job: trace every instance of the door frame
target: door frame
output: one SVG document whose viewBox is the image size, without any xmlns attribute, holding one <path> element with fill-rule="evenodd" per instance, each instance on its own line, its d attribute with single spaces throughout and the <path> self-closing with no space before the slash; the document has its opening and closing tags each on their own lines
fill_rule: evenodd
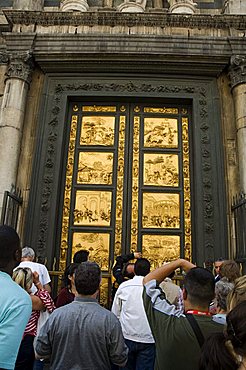
<svg viewBox="0 0 246 370">
<path fill-rule="evenodd" d="M 176 77 L 171 79 L 163 75 L 138 77 L 133 76 L 94 74 L 89 75 L 77 74 L 64 75 L 60 74 L 46 74 L 40 112 L 35 155 L 34 159 L 30 195 L 26 219 L 24 240 L 26 244 L 32 245 L 36 249 L 40 262 L 46 259 L 49 269 L 57 268 L 58 264 L 60 244 L 59 237 L 61 229 L 58 223 L 62 178 L 62 169 L 64 162 L 65 144 L 67 140 L 65 126 L 68 120 L 68 105 L 70 100 L 93 100 L 106 98 L 108 100 L 122 99 L 136 102 L 143 99 L 153 100 L 159 103 L 184 101 L 192 106 L 192 118 L 191 127 L 193 140 L 189 143 L 192 150 L 191 180 L 192 186 L 192 229 L 193 261 L 201 265 L 206 259 L 213 259 L 222 255 L 226 257 L 227 251 L 227 228 L 224 173 L 221 126 L 219 111 L 219 97 L 215 78 Z"/>
</svg>

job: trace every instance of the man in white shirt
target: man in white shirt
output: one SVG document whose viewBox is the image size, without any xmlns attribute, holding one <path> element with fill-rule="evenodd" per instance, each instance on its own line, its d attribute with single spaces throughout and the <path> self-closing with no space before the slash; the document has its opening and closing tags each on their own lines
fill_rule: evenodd
<svg viewBox="0 0 246 370">
<path fill-rule="evenodd" d="M 35 262 L 34 261 L 35 257 L 35 253 L 33 249 L 29 247 L 24 247 L 22 250 L 22 255 L 21 262 L 18 267 L 22 267 L 22 268 L 26 267 L 31 268 L 32 272 L 36 271 L 39 275 L 39 279 L 45 290 L 47 290 L 50 294 L 51 290 L 50 283 L 51 281 L 47 268 L 42 264 Z M 32 289 L 33 294 L 36 290 L 34 286 L 33 285 Z"/>
<path fill-rule="evenodd" d="M 135 276 L 131 279 L 122 283 L 117 290 L 112 307 L 112 312 L 119 318 L 122 328 L 124 338 L 129 350 L 128 357 L 128 361 L 124 369 L 129 370 L 150 370 L 154 369 L 155 355 L 155 344 L 146 315 L 143 304 L 142 296 L 143 292 L 143 278 L 150 272 L 150 264 L 148 260 L 144 258 L 140 258 L 135 263 L 134 268 Z"/>
</svg>

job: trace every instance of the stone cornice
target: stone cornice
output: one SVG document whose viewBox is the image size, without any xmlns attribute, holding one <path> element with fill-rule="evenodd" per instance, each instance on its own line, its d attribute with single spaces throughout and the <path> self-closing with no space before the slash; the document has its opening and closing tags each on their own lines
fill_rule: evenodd
<svg viewBox="0 0 246 370">
<path fill-rule="evenodd" d="M 233 28 L 239 30 L 246 30 L 246 15 L 205 15 L 195 14 L 191 15 L 175 14 L 167 14 L 165 9 L 159 12 L 143 13 L 122 13 L 114 11 L 104 11 L 102 8 L 97 11 L 89 11 L 84 13 L 74 12 L 42 12 L 5 10 L 4 13 L 10 25 L 18 24 L 29 25 L 41 25 L 45 26 L 66 25 L 80 26 L 81 25 L 91 26 L 98 25 L 107 25 L 112 27 L 120 25 L 131 27 L 138 26 L 161 27 L 204 28 L 226 29 Z"/>
<path fill-rule="evenodd" d="M 241 84 L 246 84 L 246 55 L 234 55 L 231 57 L 230 64 L 229 74 L 231 82 L 231 87 L 233 88 L 238 85 Z"/>
</svg>

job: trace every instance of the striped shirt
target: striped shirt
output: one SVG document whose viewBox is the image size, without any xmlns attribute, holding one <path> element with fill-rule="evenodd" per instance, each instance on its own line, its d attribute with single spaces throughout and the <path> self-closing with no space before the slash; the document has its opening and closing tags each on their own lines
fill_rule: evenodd
<svg viewBox="0 0 246 370">
<path fill-rule="evenodd" d="M 24 336 L 27 335 L 37 336 L 37 330 L 38 320 L 40 316 L 40 310 L 33 310 L 30 318 L 24 332 Z M 47 291 L 43 289 L 41 290 L 39 289 L 34 295 L 39 297 L 41 300 L 47 311 L 50 313 L 54 311 L 55 307 L 54 303 L 50 295 Z"/>
</svg>

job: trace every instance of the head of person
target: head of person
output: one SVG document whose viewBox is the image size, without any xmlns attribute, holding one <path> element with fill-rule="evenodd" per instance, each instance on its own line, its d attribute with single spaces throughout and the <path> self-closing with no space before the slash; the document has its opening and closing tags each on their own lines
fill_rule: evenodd
<svg viewBox="0 0 246 370">
<path fill-rule="evenodd" d="M 227 299 L 228 295 L 232 290 L 234 286 L 233 283 L 231 283 L 227 281 L 219 280 L 215 285 L 215 303 L 217 308 L 217 312 L 224 313 L 228 312 L 227 311 Z"/>
<path fill-rule="evenodd" d="M 203 268 L 199 267 L 195 267 L 190 270 L 185 277 L 184 282 L 183 294 L 185 307 L 192 308 L 197 308 L 199 307 L 207 310 L 210 304 L 214 297 L 215 285 L 214 278 L 213 274 L 209 271 Z"/>
<path fill-rule="evenodd" d="M 215 276 L 219 275 L 220 277 L 220 271 L 222 264 L 223 263 L 225 259 L 223 257 L 219 257 L 219 258 L 215 260 L 214 265 L 214 270 Z"/>
<path fill-rule="evenodd" d="M 22 248 L 22 260 L 29 261 L 34 261 L 35 257 L 35 253 L 33 249 L 27 246 L 26 246 Z"/>
<path fill-rule="evenodd" d="M 229 281 L 229 282 L 233 282 L 238 278 L 240 277 L 240 270 L 238 265 L 235 261 L 231 260 L 227 260 L 222 263 L 220 270 L 220 274 L 221 278 L 223 278 Z"/>
<path fill-rule="evenodd" d="M 88 261 L 89 253 L 87 250 L 81 250 L 77 251 L 74 255 L 73 259 L 73 263 L 80 263 Z"/>
<path fill-rule="evenodd" d="M 13 271 L 12 279 L 25 290 L 28 292 L 29 292 L 32 286 L 33 282 L 33 274 L 31 269 L 29 268 L 24 268 L 18 267 L 20 268 L 15 269 L 14 273 Z"/>
<path fill-rule="evenodd" d="M 87 261 L 80 264 L 79 265 L 75 272 L 75 288 L 79 295 L 86 296 L 92 296 L 94 295 L 98 292 L 101 281 L 101 270 L 98 264 L 94 262 L 91 262 Z"/>
<path fill-rule="evenodd" d="M 246 314 L 245 316 L 246 308 L 246 301 L 243 301 L 238 305 L 228 314 L 226 319 L 227 325 L 225 331 L 211 334 L 206 340 L 201 350 L 201 353 L 199 366 L 199 370 L 213 370 L 218 369 L 235 370 L 239 369 L 239 359 L 246 358 Z"/>
<path fill-rule="evenodd" d="M 15 230 L 11 227 L 6 225 L 1 225 L 0 228 L 0 270 L 6 272 L 11 275 L 12 275 L 13 269 L 20 263 L 21 259 L 21 253 L 20 240 L 18 235 Z"/>
<path fill-rule="evenodd" d="M 135 275 L 140 276 L 146 276 L 150 271 L 150 262 L 145 258 L 138 258 L 134 265 L 134 269 Z"/>
<path fill-rule="evenodd" d="M 123 267 L 122 272 L 122 276 L 123 274 L 124 278 L 131 279 L 135 276 L 134 269 L 134 263 L 130 262 L 127 262 Z"/>
<path fill-rule="evenodd" d="M 71 288 L 72 284 L 74 283 L 75 273 L 79 265 L 78 263 L 70 263 L 72 264 L 68 265 L 64 272 L 64 276 L 63 279 L 65 287 L 70 288 Z"/>
<path fill-rule="evenodd" d="M 236 354 L 242 356 L 246 358 L 246 301 L 244 301 L 240 303 L 231 311 L 230 311 L 226 318 L 227 325 L 226 332 L 226 339 L 230 341 L 234 350 Z"/>
<path fill-rule="evenodd" d="M 227 305 L 228 311 L 230 311 L 240 303 L 244 301 L 246 301 L 246 275 L 240 277 L 234 281 L 234 287 L 229 293 L 227 299 Z"/>
</svg>

